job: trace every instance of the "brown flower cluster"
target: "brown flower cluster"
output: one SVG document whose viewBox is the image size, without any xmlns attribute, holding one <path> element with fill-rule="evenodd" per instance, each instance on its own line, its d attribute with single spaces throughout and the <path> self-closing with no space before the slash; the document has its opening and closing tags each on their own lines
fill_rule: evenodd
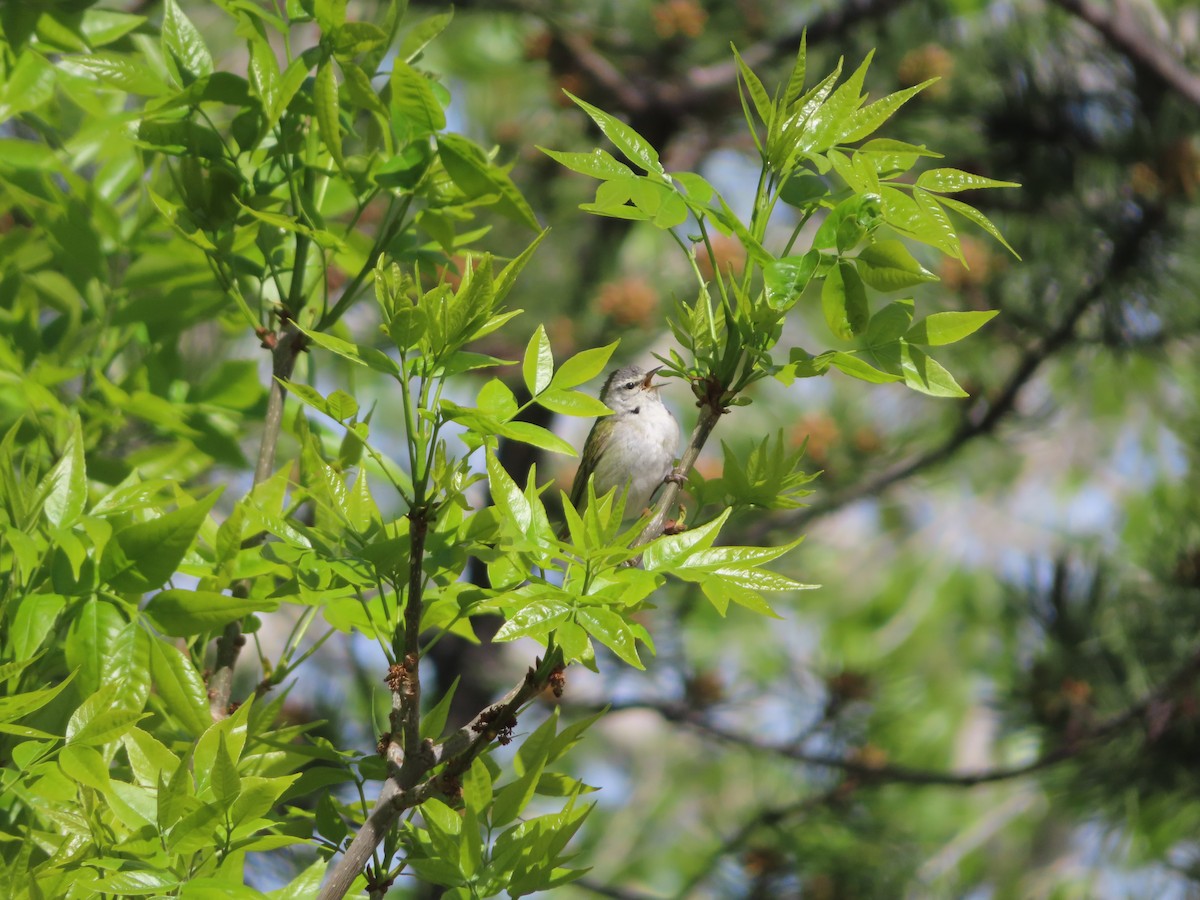
<svg viewBox="0 0 1200 900">
<path fill-rule="evenodd" d="M 618 325 L 643 327 L 650 324 L 655 320 L 659 303 L 658 290 L 647 280 L 639 276 L 628 276 L 603 284 L 596 301 L 598 311 L 609 317 Z"/>
<path fill-rule="evenodd" d="M 708 14 L 696 0 L 666 0 L 653 8 L 652 13 L 655 31 L 660 38 L 667 40 L 678 35 L 690 38 L 696 38 L 702 33 L 707 22 Z"/>
</svg>

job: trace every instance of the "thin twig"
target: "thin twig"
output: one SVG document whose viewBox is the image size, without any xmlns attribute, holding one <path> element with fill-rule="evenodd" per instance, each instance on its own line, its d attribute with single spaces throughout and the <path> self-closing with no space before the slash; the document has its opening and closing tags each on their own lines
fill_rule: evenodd
<svg viewBox="0 0 1200 900">
<path fill-rule="evenodd" d="M 653 701 L 624 703 L 610 708 L 613 713 L 631 709 L 648 709 L 658 713 L 666 720 L 684 725 L 702 734 L 739 747 L 786 758 L 808 765 L 841 770 L 861 779 L 861 786 L 899 783 L 917 786 L 969 787 L 1015 779 L 1049 768 L 1078 756 L 1119 735 L 1144 718 L 1150 709 L 1160 704 L 1200 673 L 1200 646 L 1197 646 L 1178 668 L 1155 687 L 1121 710 L 1101 720 L 1071 740 L 1024 763 L 966 772 L 952 772 L 889 764 L 879 764 L 850 756 L 813 752 L 795 744 L 771 742 L 715 724 L 707 716 L 682 704 Z"/>
<path fill-rule="evenodd" d="M 273 352 L 273 377 L 268 387 L 268 401 L 253 482 L 255 487 L 270 478 L 274 470 L 277 447 L 283 421 L 285 390 L 278 379 L 289 380 L 293 372 L 296 361 L 304 346 L 304 336 L 289 318 L 277 336 Z M 215 665 L 208 683 L 210 712 L 214 721 L 219 721 L 228 715 L 233 685 L 233 672 L 244 641 L 240 620 L 228 624 L 217 641 Z M 247 597 L 251 585 L 247 579 L 233 585 L 232 593 L 237 596 Z M 264 533 L 254 538 L 255 542 L 260 542 L 266 538 Z"/>
<path fill-rule="evenodd" d="M 378 846 L 401 813 L 435 796 L 445 795 L 445 788 L 463 774 L 477 757 L 513 726 L 522 707 L 546 689 L 552 675 L 561 668 L 561 652 L 556 651 L 534 668 L 500 700 L 480 712 L 472 721 L 439 744 L 398 761 L 394 742 L 389 748 L 390 773 L 370 813 L 341 858 L 337 861 L 317 900 L 340 900 L 366 866 Z M 438 776 L 426 777 L 432 769 L 444 763 L 446 767 Z"/>
<path fill-rule="evenodd" d="M 691 470 L 707 440 L 722 414 L 722 410 L 711 403 L 706 403 L 702 406 L 698 420 L 694 428 L 687 447 L 674 473 L 680 477 L 668 482 L 661 497 L 655 507 L 654 514 L 635 542 L 635 546 L 645 545 L 662 534 L 671 511 L 678 499 L 681 488 L 681 482 Z"/>
</svg>

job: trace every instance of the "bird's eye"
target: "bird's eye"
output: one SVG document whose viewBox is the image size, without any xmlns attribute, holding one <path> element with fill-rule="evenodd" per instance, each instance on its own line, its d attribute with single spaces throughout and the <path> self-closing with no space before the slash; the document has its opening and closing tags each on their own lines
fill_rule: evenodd
<svg viewBox="0 0 1200 900">
<path fill-rule="evenodd" d="M 627 390 L 632 390 L 637 386 L 638 382 L 634 381 L 629 382 L 625 383 L 624 388 Z"/>
</svg>

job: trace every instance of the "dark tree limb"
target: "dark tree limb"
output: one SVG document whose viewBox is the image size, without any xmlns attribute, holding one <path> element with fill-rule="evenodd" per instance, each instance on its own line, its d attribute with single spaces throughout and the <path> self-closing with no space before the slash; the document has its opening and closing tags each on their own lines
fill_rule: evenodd
<svg viewBox="0 0 1200 900">
<path fill-rule="evenodd" d="M 403 812 L 435 796 L 447 796 L 450 787 L 493 742 L 506 740 L 522 708 L 542 692 L 556 673 L 561 672 L 561 652 L 556 651 L 527 671 L 525 677 L 497 702 L 484 709 L 468 724 L 437 745 L 427 742 L 418 754 L 404 754 L 393 740 L 388 747 L 389 774 L 368 817 L 336 864 L 318 896 L 318 900 L 340 900 L 366 866 L 389 830 Z M 436 775 L 430 774 L 433 769 L 444 764 L 444 769 Z"/>
<path fill-rule="evenodd" d="M 1156 686 L 1119 711 L 1097 722 L 1070 740 L 1021 764 L 962 772 L 942 771 L 902 765 L 880 764 L 857 757 L 831 753 L 813 752 L 794 742 L 781 743 L 773 742 L 718 725 L 702 712 L 680 703 L 634 702 L 611 707 L 613 713 L 633 709 L 649 709 L 661 715 L 665 720 L 683 725 L 707 737 L 752 751 L 789 759 L 807 765 L 838 770 L 857 777 L 861 787 L 890 784 L 904 784 L 916 786 L 942 786 L 966 788 L 1020 778 L 1071 760 L 1124 733 L 1145 720 L 1150 713 L 1200 674 L 1200 646 L 1197 646 L 1174 671 Z"/>
<path fill-rule="evenodd" d="M 1176 55 L 1171 48 L 1154 39 L 1138 23 L 1134 12 L 1125 0 L 1115 0 L 1105 5 L 1087 0 L 1051 0 L 1054 4 L 1087 23 L 1100 33 L 1113 48 L 1127 57 L 1141 70 L 1150 73 L 1161 83 L 1194 106 L 1200 109 L 1200 75 L 1190 70 Z"/>
</svg>

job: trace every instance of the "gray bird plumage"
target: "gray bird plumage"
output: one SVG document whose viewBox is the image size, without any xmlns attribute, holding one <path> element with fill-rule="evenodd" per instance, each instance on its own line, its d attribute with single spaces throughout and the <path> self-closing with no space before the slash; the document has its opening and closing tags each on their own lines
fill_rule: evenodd
<svg viewBox="0 0 1200 900">
<path fill-rule="evenodd" d="M 613 411 L 612 415 L 599 418 L 589 433 L 570 495 L 572 505 L 580 510 L 586 498 L 586 487 L 589 476 L 594 476 L 594 490 L 598 497 L 613 488 L 627 488 L 625 518 L 636 518 L 650 502 L 651 497 L 672 471 L 680 440 L 678 423 L 657 394 L 660 387 L 651 383 L 659 369 L 645 370 L 638 366 L 626 366 L 611 372 L 601 391 L 600 399 Z"/>
</svg>

